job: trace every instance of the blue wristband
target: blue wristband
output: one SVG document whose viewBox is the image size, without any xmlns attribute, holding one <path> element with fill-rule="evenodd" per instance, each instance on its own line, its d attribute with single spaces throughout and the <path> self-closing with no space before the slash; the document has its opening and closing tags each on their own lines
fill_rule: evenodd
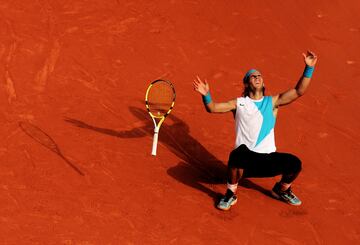
<svg viewBox="0 0 360 245">
<path fill-rule="evenodd" d="M 303 75 L 304 77 L 311 78 L 314 70 L 314 66 L 310 66 L 306 65 Z"/>
<path fill-rule="evenodd" d="M 209 91 L 205 96 L 202 96 L 203 101 L 205 105 L 210 104 L 208 103 L 212 102 L 212 99 Z"/>
</svg>

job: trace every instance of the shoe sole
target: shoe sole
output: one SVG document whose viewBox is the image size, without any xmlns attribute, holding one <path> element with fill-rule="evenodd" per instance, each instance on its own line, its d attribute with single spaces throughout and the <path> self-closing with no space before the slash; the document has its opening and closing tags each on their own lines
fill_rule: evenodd
<svg viewBox="0 0 360 245">
<path fill-rule="evenodd" d="M 299 206 L 303 203 L 301 202 L 297 204 L 292 203 L 287 201 L 277 194 L 273 191 L 271 191 L 272 196 L 276 199 L 280 200 L 290 205 L 295 206 Z"/>
<path fill-rule="evenodd" d="M 224 211 L 228 211 L 231 207 L 237 203 L 237 199 L 235 199 L 235 201 L 231 203 L 229 207 L 227 208 L 222 208 L 217 205 L 217 208 L 220 210 Z"/>
</svg>

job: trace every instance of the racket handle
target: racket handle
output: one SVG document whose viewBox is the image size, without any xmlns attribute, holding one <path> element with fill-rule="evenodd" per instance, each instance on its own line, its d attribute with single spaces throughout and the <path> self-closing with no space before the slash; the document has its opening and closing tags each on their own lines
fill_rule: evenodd
<svg viewBox="0 0 360 245">
<path fill-rule="evenodd" d="M 154 131 L 153 141 L 152 150 L 152 155 L 155 156 L 156 156 L 157 150 L 158 139 L 158 135 L 159 129 L 156 127 Z"/>
</svg>

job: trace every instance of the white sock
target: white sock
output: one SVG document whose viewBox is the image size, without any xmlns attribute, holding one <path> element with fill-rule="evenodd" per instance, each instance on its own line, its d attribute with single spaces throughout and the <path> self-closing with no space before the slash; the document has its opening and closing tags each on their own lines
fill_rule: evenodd
<svg viewBox="0 0 360 245">
<path fill-rule="evenodd" d="M 237 184 L 233 184 L 227 183 L 227 188 L 229 189 L 235 194 L 237 190 L 238 184 L 236 183 Z"/>
</svg>

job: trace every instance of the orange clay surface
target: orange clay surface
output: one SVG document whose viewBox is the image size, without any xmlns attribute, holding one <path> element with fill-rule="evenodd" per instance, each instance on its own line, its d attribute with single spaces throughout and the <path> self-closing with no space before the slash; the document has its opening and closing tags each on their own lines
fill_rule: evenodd
<svg viewBox="0 0 360 245">
<path fill-rule="evenodd" d="M 188 0 L 150 1 L 90 0 L 39 1 L 7 0 L 0 2 L 0 135 L 0 244 L 292 244 L 360 244 L 359 202 L 360 166 L 359 162 L 360 138 L 359 90 L 360 70 L 360 4 L 358 0 L 340 1 L 207 1 Z M 278 93 L 293 87 L 302 73 L 304 66 L 302 54 L 308 48 L 320 56 L 311 85 L 306 94 L 294 103 L 280 109 L 276 130 L 278 151 L 294 153 L 303 160 L 303 171 L 294 185 L 294 192 L 304 201 L 301 207 L 293 207 L 269 197 L 269 190 L 280 177 L 244 180 L 238 190 L 239 201 L 229 212 L 223 212 L 215 209 L 215 202 L 225 190 L 225 174 L 228 156 L 234 145 L 234 122 L 231 114 L 209 114 L 205 112 L 199 95 L 193 91 L 192 82 L 196 74 L 209 81 L 214 101 L 225 101 L 242 95 L 242 76 L 250 67 L 258 68 L 263 74 L 268 94 Z M 176 107 L 160 129 L 158 156 L 151 157 L 153 124 L 145 109 L 144 96 L 148 83 L 158 78 L 166 78 L 174 83 L 177 93 Z"/>
</svg>

